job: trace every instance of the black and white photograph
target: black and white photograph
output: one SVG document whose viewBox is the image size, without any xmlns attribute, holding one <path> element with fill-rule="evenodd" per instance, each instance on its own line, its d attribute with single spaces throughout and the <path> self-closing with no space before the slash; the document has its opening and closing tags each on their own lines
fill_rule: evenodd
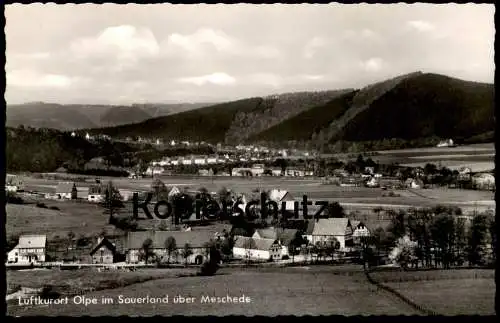
<svg viewBox="0 0 500 323">
<path fill-rule="evenodd" d="M 240 316 L 325 315 L 358 316 L 402 315 L 417 316 L 495 315 L 496 250 L 494 52 L 495 30 L 493 4 L 192 4 L 32 4 L 5 4 L 5 142 L 5 231 L 6 303 L 8 316 Z"/>
</svg>

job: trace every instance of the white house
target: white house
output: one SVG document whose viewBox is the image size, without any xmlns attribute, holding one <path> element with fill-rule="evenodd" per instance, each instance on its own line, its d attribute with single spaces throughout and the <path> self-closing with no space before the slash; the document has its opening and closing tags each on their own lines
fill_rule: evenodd
<svg viewBox="0 0 500 323">
<path fill-rule="evenodd" d="M 281 259 L 281 247 L 277 240 L 273 239 L 268 239 L 256 238 L 241 236 L 235 236 L 234 238 L 233 257 L 236 258 L 250 260 L 258 260 L 262 261 L 277 260 Z"/>
<path fill-rule="evenodd" d="M 208 157 L 206 161 L 208 165 L 209 164 L 217 164 L 217 157 Z"/>
<path fill-rule="evenodd" d="M 254 164 L 251 169 L 252 176 L 259 176 L 263 175 L 265 168 L 264 170 L 264 165 L 260 164 Z"/>
<path fill-rule="evenodd" d="M 194 159 L 194 164 L 197 165 L 205 165 L 207 161 L 205 157 L 197 157 L 195 158 Z"/>
<path fill-rule="evenodd" d="M 271 171 L 272 176 L 282 176 L 282 169 L 280 168 L 272 168 Z"/>
<path fill-rule="evenodd" d="M 252 175 L 252 173 L 251 168 L 233 168 L 231 171 L 231 175 L 234 176 L 245 176 Z"/>
<path fill-rule="evenodd" d="M 154 176 L 155 175 L 159 175 L 163 173 L 165 169 L 161 166 L 149 166 L 146 171 L 146 172 L 148 175 L 150 174 Z"/>
<path fill-rule="evenodd" d="M 182 161 L 182 165 L 192 165 L 192 162 L 194 162 L 190 159 L 183 159 Z"/>
<path fill-rule="evenodd" d="M 62 199 L 77 199 L 77 188 L 75 183 L 67 182 L 62 182 L 57 185 L 56 190 L 56 194 Z"/>
<path fill-rule="evenodd" d="M 292 169 L 288 168 L 290 169 L 286 169 L 285 174 L 285 176 L 299 177 L 303 177 L 305 176 L 305 172 L 304 170 L 296 169 Z"/>
<path fill-rule="evenodd" d="M 370 232 L 369 230 L 363 222 L 356 220 L 351 220 L 351 224 L 353 231 L 353 238 L 355 243 L 359 243 L 361 238 L 370 236 Z"/>
<path fill-rule="evenodd" d="M 472 172 L 471 168 L 467 167 L 462 167 L 457 171 L 459 172 L 458 179 L 464 181 L 472 180 L 471 179 L 471 172 Z"/>
<path fill-rule="evenodd" d="M 341 250 L 353 246 L 353 231 L 350 220 L 346 218 L 329 218 L 327 219 L 320 219 L 317 221 L 312 221 L 314 226 L 311 236 L 312 238 L 312 243 L 315 244 L 318 242 L 325 242 L 332 238 L 335 238 L 339 241 Z"/>
<path fill-rule="evenodd" d="M 90 202 L 98 203 L 104 201 L 105 197 L 105 190 L 103 186 L 99 185 L 91 185 L 90 187 L 89 185 L 87 199 Z"/>
<path fill-rule="evenodd" d="M 11 263 L 27 264 L 45 262 L 46 242 L 46 235 L 20 235 L 18 243 L 12 250 L 8 252 L 8 262 Z"/>
<path fill-rule="evenodd" d="M 271 227 L 263 229 L 257 229 L 251 238 L 258 239 L 270 239 L 275 240 L 279 243 L 281 250 L 281 257 L 290 255 L 289 248 L 292 248 L 291 244 L 293 240 L 297 237 L 298 233 L 298 229 L 283 229 Z"/>
</svg>

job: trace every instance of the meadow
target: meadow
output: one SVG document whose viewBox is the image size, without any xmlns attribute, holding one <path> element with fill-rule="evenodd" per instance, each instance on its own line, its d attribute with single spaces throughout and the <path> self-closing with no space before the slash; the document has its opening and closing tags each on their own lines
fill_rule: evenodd
<svg viewBox="0 0 500 323">
<path fill-rule="evenodd" d="M 113 289 L 96 290 L 85 294 L 86 297 L 108 297 L 115 300 L 114 304 L 103 304 L 91 305 L 86 308 L 77 304 L 30 307 L 8 306 L 8 315 L 64 315 L 77 316 L 83 314 L 92 316 L 109 315 L 113 316 L 126 315 L 137 316 L 170 315 L 245 315 L 249 316 L 258 315 L 272 316 L 283 315 L 415 315 L 421 314 L 397 297 L 370 284 L 364 275 L 361 266 L 351 265 L 329 266 L 317 266 L 274 268 L 223 268 L 213 277 L 181 277 L 174 269 L 149 269 L 142 274 L 142 278 L 133 277 L 138 273 L 97 273 L 95 282 L 117 279 L 114 275 L 128 275 L 133 284 L 116 285 Z M 443 315 L 494 315 L 494 296 L 495 290 L 493 270 L 474 270 L 443 270 L 408 272 L 373 272 L 372 276 L 401 293 L 421 306 Z M 170 300 L 177 295 L 197 298 L 193 304 L 119 304 L 117 300 L 119 295 L 126 297 L 162 297 L 169 295 Z M 251 302 L 247 304 L 214 304 L 200 303 L 201 296 L 225 296 L 227 295 L 239 297 L 243 295 L 250 297 Z M 8 275 L 9 284 L 23 280 L 34 281 L 22 272 Z M 54 277 L 42 272 L 33 274 L 37 281 L 55 282 Z M 85 274 L 72 273 L 75 281 L 84 280 Z M 62 281 L 71 281 L 72 277 L 63 278 Z M 29 286 L 38 286 L 36 282 Z"/>
<path fill-rule="evenodd" d="M 335 267 L 318 268 L 301 267 L 291 268 L 261 270 L 222 269 L 217 275 L 209 277 L 190 277 L 164 278 L 114 289 L 98 291 L 86 294 L 87 297 L 110 297 L 115 300 L 114 304 L 105 304 L 92 305 L 86 308 L 81 305 L 51 305 L 43 307 L 8 307 L 8 315 L 46 315 L 50 316 L 65 315 L 82 315 L 84 310 L 86 315 L 94 316 L 107 315 L 115 316 L 126 315 L 134 316 L 173 315 L 212 315 L 216 316 L 229 315 L 263 315 L 267 316 L 286 315 L 379 315 L 418 314 L 409 306 L 390 295 L 378 290 L 367 282 L 359 271 L 353 273 L 335 274 Z M 168 294 L 171 300 L 175 295 L 195 297 L 196 301 L 191 304 L 119 304 L 115 302 L 120 294 L 126 297 L 163 297 Z M 215 304 L 200 303 L 201 296 L 225 296 L 227 295 L 239 297 L 243 295 L 250 297 L 251 303 Z"/>
</svg>

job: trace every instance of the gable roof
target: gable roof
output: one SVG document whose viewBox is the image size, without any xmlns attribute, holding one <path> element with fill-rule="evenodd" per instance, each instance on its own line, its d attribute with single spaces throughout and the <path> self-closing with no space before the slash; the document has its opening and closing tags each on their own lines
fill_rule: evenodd
<svg viewBox="0 0 500 323">
<path fill-rule="evenodd" d="M 181 192 L 176 186 L 175 186 L 169 191 L 168 196 L 171 197 L 182 193 Z"/>
<path fill-rule="evenodd" d="M 211 230 L 192 230 L 190 231 L 137 231 L 128 233 L 127 242 L 127 249 L 142 249 L 142 246 L 145 240 L 149 238 L 153 241 L 153 249 L 165 249 L 165 242 L 168 237 L 173 237 L 176 242 L 177 248 L 182 248 L 188 242 L 192 248 L 202 248 L 204 244 L 214 239 L 215 237 L 215 231 Z"/>
<path fill-rule="evenodd" d="M 76 184 L 73 182 L 62 182 L 58 184 L 56 188 L 56 193 L 71 193 L 74 187 L 76 187 Z"/>
<path fill-rule="evenodd" d="M 239 248 L 268 251 L 272 246 L 278 243 L 278 241 L 274 239 L 267 239 L 255 238 L 240 236 L 235 236 L 234 239 L 234 247 Z"/>
<path fill-rule="evenodd" d="M 288 199 L 288 200 L 293 199 L 291 195 L 288 191 L 284 190 L 276 189 L 274 189 L 269 192 L 269 199 L 276 202 L 283 201 L 283 200 Z"/>
<path fill-rule="evenodd" d="M 105 247 L 112 251 L 112 253 L 115 253 L 116 252 L 116 248 L 114 244 L 109 240 L 105 237 L 103 238 L 99 238 L 96 244 L 91 248 L 90 255 L 93 255 L 98 250 L 102 247 Z"/>
<path fill-rule="evenodd" d="M 261 229 L 257 229 L 254 235 L 257 235 L 258 233 L 258 237 L 264 239 L 278 239 L 278 234 L 277 230 L 271 227 L 267 228 Z"/>
<path fill-rule="evenodd" d="M 21 235 L 19 238 L 19 242 L 15 248 L 25 249 L 28 248 L 45 248 L 46 246 L 46 235 Z"/>
<path fill-rule="evenodd" d="M 341 236 L 345 236 L 346 227 L 351 226 L 349 218 L 330 218 L 328 219 L 320 219 L 315 223 L 312 235 L 324 235 Z"/>
</svg>

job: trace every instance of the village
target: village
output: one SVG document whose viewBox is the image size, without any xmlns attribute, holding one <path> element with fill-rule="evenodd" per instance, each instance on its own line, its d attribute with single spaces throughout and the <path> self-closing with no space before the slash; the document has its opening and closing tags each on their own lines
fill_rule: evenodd
<svg viewBox="0 0 500 323">
<path fill-rule="evenodd" d="M 242 261 L 246 263 L 254 262 L 297 263 L 330 259 L 330 261 L 360 261 L 363 242 L 378 229 L 379 223 L 357 213 L 346 214 L 343 210 L 338 214 L 330 214 L 330 218 L 305 221 L 295 228 L 288 228 L 279 223 L 263 223 L 260 227 L 246 228 L 228 222 L 199 225 L 203 222 L 193 212 L 180 223 L 165 221 L 141 231 L 126 230 L 121 236 L 108 237 L 104 234 L 98 235 L 89 244 L 79 247 L 75 237 L 70 237 L 65 248 L 55 248 L 43 233 L 37 234 L 20 235 L 18 242 L 8 253 L 8 267 L 71 265 L 86 266 L 115 265 L 161 265 L 168 264 L 201 265 L 208 258 L 211 245 L 217 245 L 222 258 L 227 262 Z M 332 176 L 318 178 L 312 171 L 290 167 L 277 168 L 267 167 L 263 164 L 255 164 L 246 168 L 233 168 L 229 174 L 223 176 L 235 177 L 234 181 L 250 178 L 301 178 L 317 178 L 318 185 L 335 190 L 364 187 L 376 191 L 387 191 L 382 196 L 399 196 L 392 191 L 399 190 L 417 190 L 435 187 L 444 184 L 433 182 L 443 171 L 432 167 L 401 168 L 388 171 L 380 165 L 366 166 L 362 156 L 353 164 L 333 170 Z M 140 178 L 129 176 L 129 181 L 138 180 L 145 184 L 152 168 L 153 181 L 139 189 L 116 187 L 118 199 L 125 205 L 125 209 L 130 209 L 133 193 L 152 191 L 158 199 L 160 190 L 168 201 L 173 201 L 179 196 L 199 196 L 201 191 L 211 199 L 221 200 L 223 194 L 229 195 L 230 203 L 240 202 L 239 208 L 244 211 L 247 204 L 258 193 L 265 192 L 270 200 L 285 205 L 287 211 L 294 212 L 295 203 L 302 198 L 285 190 L 274 188 L 268 190 L 256 189 L 246 193 L 231 191 L 223 193 L 172 186 L 168 187 L 161 181 L 170 177 L 154 171 L 162 163 L 168 163 L 175 160 L 164 159 L 160 162 L 154 162 Z M 61 203 L 68 201 L 100 205 L 107 205 L 109 183 L 97 178 L 91 184 L 88 177 L 86 183 L 65 181 L 57 184 L 54 191 L 44 193 L 32 188 L 27 191 L 23 182 L 15 175 L 8 175 L 5 189 L 8 194 L 27 195 L 36 199 Z M 463 168 L 452 173 L 454 179 L 447 182 L 448 187 L 457 188 L 466 187 L 478 190 L 495 190 L 494 177 L 487 173 L 472 173 L 470 168 Z M 202 160 L 208 163 L 209 158 L 194 160 L 195 165 L 203 165 Z M 318 210 L 313 206 L 307 210 L 312 214 Z M 465 218 L 472 219 L 471 215 L 459 214 Z M 378 219 L 383 208 L 379 208 Z"/>
</svg>

